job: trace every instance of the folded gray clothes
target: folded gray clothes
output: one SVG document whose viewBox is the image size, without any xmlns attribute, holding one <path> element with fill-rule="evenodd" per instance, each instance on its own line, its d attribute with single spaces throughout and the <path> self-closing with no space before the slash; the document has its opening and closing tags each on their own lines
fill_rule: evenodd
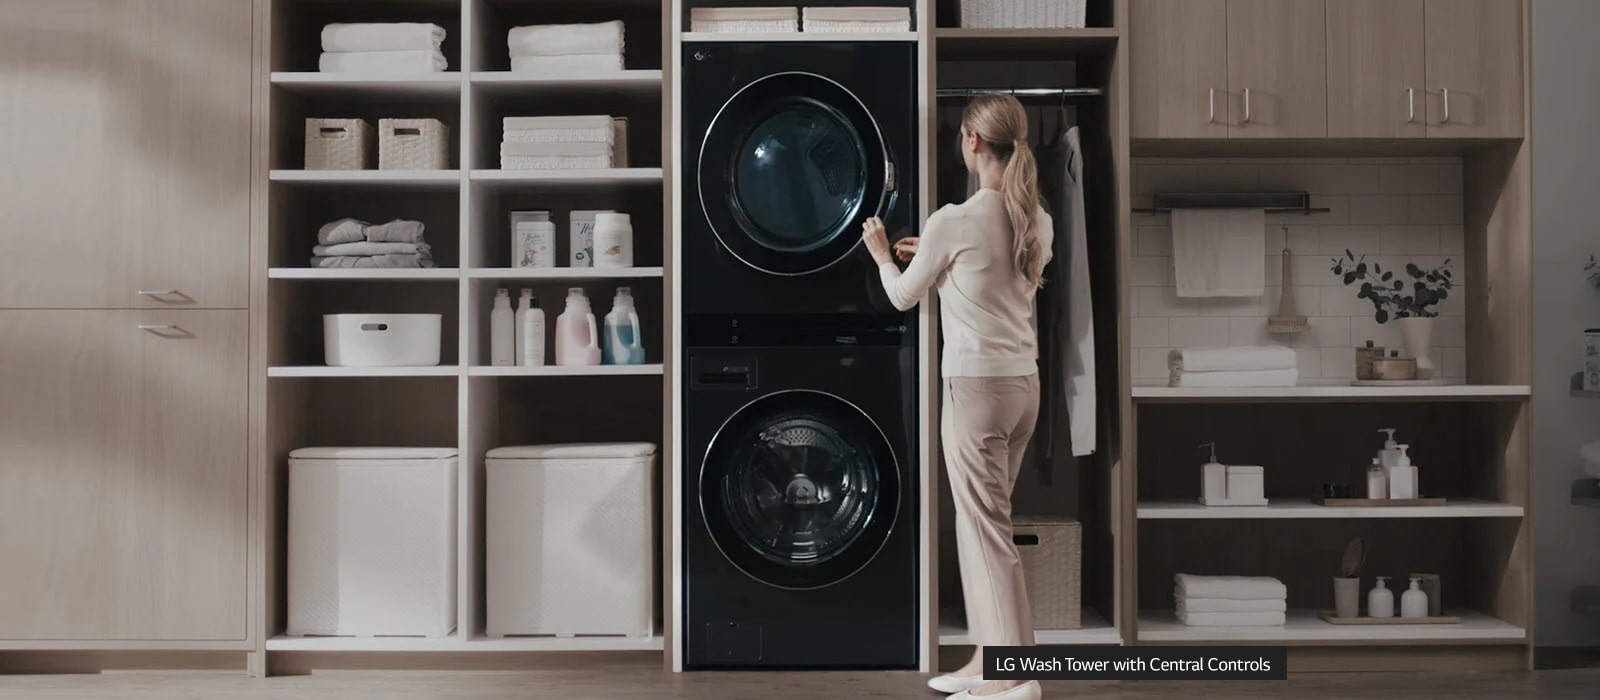
<svg viewBox="0 0 1600 700">
<path fill-rule="evenodd" d="M 611 156 L 614 148 L 610 143 L 587 142 L 537 143 L 503 142 L 500 149 L 502 158 L 509 157 L 583 156 Z"/>
<path fill-rule="evenodd" d="M 319 229 L 317 240 L 320 245 L 331 245 L 361 241 L 366 239 L 365 230 L 369 223 L 351 218 L 343 218 L 326 224 Z"/>
<path fill-rule="evenodd" d="M 371 256 L 334 256 L 330 257 L 320 256 L 312 258 L 311 263 L 312 268 L 337 269 L 396 268 L 433 268 L 434 263 L 431 257 L 419 254 L 388 254 Z"/>
<path fill-rule="evenodd" d="M 326 246 L 317 246 L 313 248 L 313 255 L 319 257 L 362 256 L 371 256 L 393 254 L 419 254 L 431 258 L 431 249 L 426 243 L 404 243 L 360 241 Z"/>
<path fill-rule="evenodd" d="M 366 241 L 374 242 L 405 243 L 418 244 L 423 242 L 425 228 L 423 223 L 417 221 L 401 220 L 397 219 L 384 224 L 367 226 L 364 232 Z"/>
</svg>

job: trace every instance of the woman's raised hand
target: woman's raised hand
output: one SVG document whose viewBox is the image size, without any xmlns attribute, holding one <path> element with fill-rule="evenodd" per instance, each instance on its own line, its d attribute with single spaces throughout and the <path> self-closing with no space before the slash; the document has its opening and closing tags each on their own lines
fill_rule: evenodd
<svg viewBox="0 0 1600 700">
<path fill-rule="evenodd" d="M 917 237 L 907 237 L 899 240 L 894 243 L 893 248 L 895 256 L 902 262 L 909 263 L 913 258 L 917 252 L 920 239 Z"/>
<path fill-rule="evenodd" d="M 886 230 L 882 221 L 877 217 L 871 217 L 864 222 L 862 238 L 869 252 L 876 263 L 880 265 L 892 263 L 890 248 L 887 238 Z"/>
</svg>

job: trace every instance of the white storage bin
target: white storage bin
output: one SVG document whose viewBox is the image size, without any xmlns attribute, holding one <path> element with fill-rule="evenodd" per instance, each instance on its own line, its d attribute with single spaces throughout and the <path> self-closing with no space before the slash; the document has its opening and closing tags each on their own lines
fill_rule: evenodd
<svg viewBox="0 0 1600 700">
<path fill-rule="evenodd" d="M 648 637 L 653 633 L 655 488 L 653 476 L 656 446 L 648 443 L 618 443 L 503 447 L 489 451 L 486 462 L 486 632 L 491 638 L 518 635 L 602 635 Z"/>
<path fill-rule="evenodd" d="M 370 154 L 373 135 L 369 124 L 362 119 L 341 119 L 311 118 L 306 120 L 305 139 L 305 170 L 361 170 L 370 168 Z"/>
<path fill-rule="evenodd" d="M 289 464 L 287 635 L 446 637 L 456 626 L 457 538 L 457 451 L 452 448 L 306 448 L 291 452 Z"/>
<path fill-rule="evenodd" d="M 449 168 L 449 128 L 440 121 L 435 119 L 382 119 L 379 123 L 379 170 L 439 170 Z"/>
<path fill-rule="evenodd" d="M 959 21 L 960 27 L 971 28 L 1082 28 L 1086 26 L 1087 0 L 961 0 Z"/>
<path fill-rule="evenodd" d="M 330 314 L 323 317 L 326 365 L 337 367 L 436 366 L 440 361 L 442 336 L 442 317 L 438 314 Z"/>
</svg>

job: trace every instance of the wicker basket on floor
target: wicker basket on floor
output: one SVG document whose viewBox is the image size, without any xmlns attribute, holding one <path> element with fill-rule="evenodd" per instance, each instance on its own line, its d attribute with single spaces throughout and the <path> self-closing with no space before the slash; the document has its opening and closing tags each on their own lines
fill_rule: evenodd
<svg viewBox="0 0 1600 700">
<path fill-rule="evenodd" d="M 1087 0 L 960 0 L 960 26 L 966 28 L 1082 28 L 1086 26 Z"/>
<path fill-rule="evenodd" d="M 1018 546 L 1033 614 L 1034 628 L 1040 630 L 1064 630 L 1081 628 L 1081 587 L 1082 533 L 1081 524 L 1069 518 L 1035 517 L 1018 518 L 1013 525 L 1013 537 Z"/>
<path fill-rule="evenodd" d="M 449 128 L 437 119 L 381 119 L 379 125 L 379 170 L 440 170 L 449 168 Z"/>
<path fill-rule="evenodd" d="M 361 170 L 369 168 L 372 137 L 371 127 L 365 120 L 357 119 L 308 118 L 306 122 L 305 137 L 305 170 Z"/>
</svg>

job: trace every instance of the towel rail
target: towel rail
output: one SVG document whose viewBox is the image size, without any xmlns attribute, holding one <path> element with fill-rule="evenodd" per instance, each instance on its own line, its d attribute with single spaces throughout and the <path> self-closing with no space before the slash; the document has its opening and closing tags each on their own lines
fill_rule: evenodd
<svg viewBox="0 0 1600 700">
<path fill-rule="evenodd" d="M 1269 213 L 1329 213 L 1331 209 L 1324 207 L 1312 207 L 1309 193 L 1292 192 L 1233 192 L 1211 193 L 1159 193 L 1153 196 L 1152 207 L 1132 209 L 1137 213 L 1167 213 L 1177 209 L 1239 208 L 1262 209 Z"/>
<path fill-rule="evenodd" d="M 944 98 L 970 97 L 989 94 L 1007 94 L 1020 98 L 1031 98 L 1054 97 L 1064 98 L 1079 97 L 1096 97 L 1104 95 L 1104 89 L 1096 87 L 1072 87 L 1070 88 L 942 88 L 937 90 L 937 97 Z"/>
</svg>

